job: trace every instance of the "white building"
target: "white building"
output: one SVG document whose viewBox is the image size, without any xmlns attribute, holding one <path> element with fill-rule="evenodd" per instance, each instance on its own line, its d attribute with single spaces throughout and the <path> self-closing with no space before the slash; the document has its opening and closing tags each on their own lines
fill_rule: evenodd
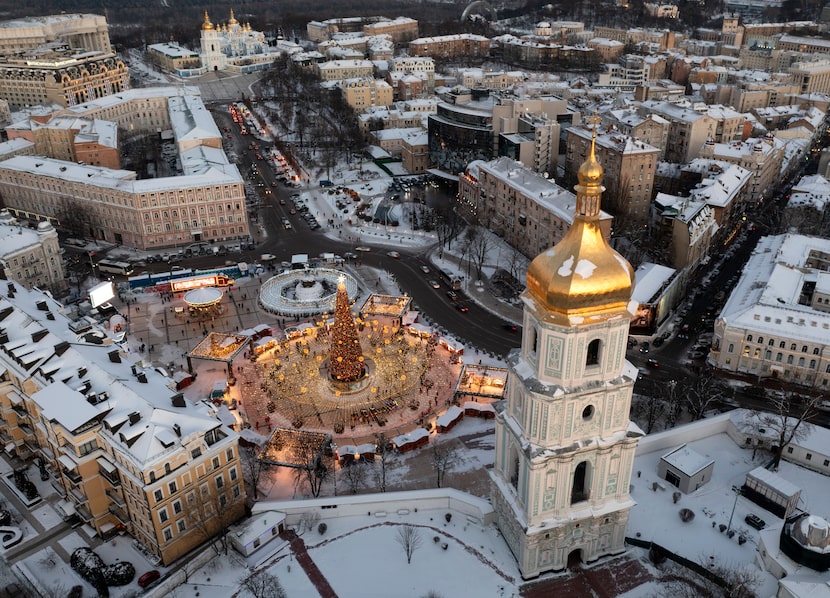
<svg viewBox="0 0 830 598">
<path fill-rule="evenodd" d="M 505 405 L 496 415 L 495 465 L 492 474 L 492 500 L 500 530 L 517 560 L 521 575 L 526 579 L 582 561 L 587 562 L 625 551 L 625 534 L 629 513 L 634 504 L 629 492 L 635 450 L 642 432 L 629 419 L 633 386 L 638 370 L 625 360 L 629 322 L 636 306 L 631 301 L 634 274 L 630 265 L 606 243 L 598 225 L 603 173 L 593 149 L 580 170 L 574 222 L 563 240 L 534 259 L 527 271 L 522 346 L 507 357 L 510 372 Z"/>
<path fill-rule="evenodd" d="M 36 230 L 19 225 L 6 209 L 0 212 L 0 270 L 2 270 L 2 278 L 15 281 L 28 288 L 36 287 L 59 294 L 67 288 L 57 232 L 49 222 L 40 222 Z"/>
<path fill-rule="evenodd" d="M 201 30 L 201 55 L 203 68 L 207 71 L 223 71 L 227 70 L 245 73 L 268 68 L 273 61 L 278 57 L 279 53 L 271 52 L 263 33 L 252 30 L 249 23 L 241 24 L 235 19 L 233 9 L 230 9 L 230 19 L 223 25 L 213 25 L 206 10 Z"/>
<path fill-rule="evenodd" d="M 715 324 L 715 334 L 709 360 L 712 365 L 726 371 L 750 376 L 757 380 L 768 377 L 806 386 L 826 390 L 830 381 L 830 252 L 830 239 L 790 234 L 762 238 L 743 270 L 743 274 L 730 296 Z"/>
</svg>

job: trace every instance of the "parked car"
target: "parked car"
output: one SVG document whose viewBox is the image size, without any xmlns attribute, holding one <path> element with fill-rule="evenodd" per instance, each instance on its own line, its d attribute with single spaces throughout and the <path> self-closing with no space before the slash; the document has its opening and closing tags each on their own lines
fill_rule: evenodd
<svg viewBox="0 0 830 598">
<path fill-rule="evenodd" d="M 152 584 L 160 578 L 160 572 L 157 570 L 151 570 L 144 574 L 139 577 L 137 583 L 141 588 L 145 588 Z"/>
<path fill-rule="evenodd" d="M 745 522 L 750 526 L 757 530 L 761 530 L 765 527 L 766 523 L 761 518 L 754 514 L 750 514 L 745 517 Z"/>
<path fill-rule="evenodd" d="M 690 359 L 695 360 L 703 359 L 706 355 L 707 354 L 700 350 L 692 350 L 694 351 L 690 351 L 688 355 Z"/>
<path fill-rule="evenodd" d="M 639 348 L 640 353 L 649 353 L 650 347 L 650 345 L 648 341 L 644 341 L 644 342 L 640 344 L 640 350 Z"/>
</svg>

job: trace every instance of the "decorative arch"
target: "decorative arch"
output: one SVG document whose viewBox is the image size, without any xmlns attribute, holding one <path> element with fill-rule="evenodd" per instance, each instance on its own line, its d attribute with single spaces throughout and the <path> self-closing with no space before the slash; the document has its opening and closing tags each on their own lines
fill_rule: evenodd
<svg viewBox="0 0 830 598">
<path fill-rule="evenodd" d="M 495 21 L 497 17 L 495 9 L 483 0 L 475 0 L 466 7 L 462 13 L 461 20 L 463 22 L 467 21 L 472 15 L 478 15 L 486 17 L 490 21 Z"/>
<path fill-rule="evenodd" d="M 583 460 L 575 467 L 572 478 L 571 501 L 571 505 L 588 500 L 590 496 L 590 489 L 592 469 L 590 464 L 587 460 Z"/>
</svg>

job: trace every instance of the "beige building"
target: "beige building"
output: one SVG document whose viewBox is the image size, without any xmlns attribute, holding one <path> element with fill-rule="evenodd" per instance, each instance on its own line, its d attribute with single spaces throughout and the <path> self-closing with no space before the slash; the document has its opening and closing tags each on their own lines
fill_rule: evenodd
<svg viewBox="0 0 830 598">
<path fill-rule="evenodd" d="M 461 85 L 470 89 L 476 89 L 480 88 L 492 90 L 506 89 L 515 85 L 523 83 L 527 78 L 527 74 L 521 71 L 485 71 L 479 68 L 465 70 L 461 75 Z"/>
<path fill-rule="evenodd" d="M 333 60 L 317 64 L 319 75 L 323 81 L 331 81 L 351 79 L 372 78 L 374 71 L 374 66 L 372 62 L 368 60 Z"/>
<path fill-rule="evenodd" d="M 412 131 L 401 139 L 401 156 L 403 166 L 407 172 L 414 174 L 420 174 L 426 172 L 429 166 L 428 137 L 428 132 L 422 129 L 417 131 Z"/>
<path fill-rule="evenodd" d="M 799 62 L 794 64 L 790 67 L 789 71 L 793 78 L 793 82 L 798 88 L 797 93 L 805 94 L 808 93 L 821 93 L 826 94 L 830 93 L 830 60 L 821 60 L 812 62 Z"/>
<path fill-rule="evenodd" d="M 81 217 L 84 225 L 84 236 L 144 249 L 167 247 L 200 241 L 217 241 L 249 238 L 249 233 L 243 180 L 235 165 L 229 163 L 222 149 L 222 135 L 194 89 L 162 88 L 146 88 L 108 97 L 63 112 L 91 118 L 111 119 L 122 130 L 153 135 L 161 131 L 171 131 L 182 168 L 181 176 L 139 179 L 135 172 L 54 159 L 19 155 L 0 162 L 0 192 L 9 211 L 20 219 L 49 220 L 59 225 L 62 218 Z"/>
<path fill-rule="evenodd" d="M 460 57 L 475 58 L 485 58 L 489 56 L 490 44 L 489 38 L 474 34 L 465 33 L 459 34 L 420 38 L 410 41 L 408 47 L 410 56 L 441 58 L 456 58 Z"/>
<path fill-rule="evenodd" d="M 3 330 L 0 336 L 0 363 L 4 369 L 0 382 L 0 436 L 8 453 L 27 460 L 40 457 L 51 471 L 52 485 L 62 498 L 56 505 L 66 519 L 78 518 L 103 538 L 125 531 L 149 554 L 166 566 L 198 546 L 244 515 L 245 497 L 237 434 L 218 420 L 211 405 L 191 403 L 175 390 L 172 380 L 137 361 L 103 327 L 86 320 L 69 320 L 62 305 L 43 292 L 22 289 L 11 282 L 0 284 Z"/>
<path fill-rule="evenodd" d="M 738 128 L 738 121 L 743 122 L 743 117 L 739 115 L 735 116 L 730 113 L 729 118 L 725 125 L 716 118 L 709 114 L 709 107 L 704 105 L 702 110 L 697 110 L 687 103 L 676 103 L 664 101 L 651 101 L 642 103 L 638 109 L 641 115 L 645 117 L 650 113 L 656 114 L 669 122 L 669 138 L 672 142 L 667 145 L 665 155 L 666 161 L 677 163 L 686 163 L 699 156 L 701 149 L 708 139 L 716 139 L 721 138 L 728 142 L 739 137 L 734 136 L 734 131 L 743 130 Z"/>
<path fill-rule="evenodd" d="M 374 17 L 358 17 L 336 18 L 323 21 L 312 21 L 307 24 L 307 33 L 308 39 L 314 42 L 323 42 L 340 33 L 362 33 L 367 36 L 389 35 L 395 44 L 405 43 L 418 37 L 418 21 L 407 17 L 399 17 L 395 19 L 390 19 L 383 17 L 376 16 Z"/>
<path fill-rule="evenodd" d="M 118 144 L 118 128 L 114 122 L 97 119 L 92 119 L 64 114 L 54 113 L 43 117 L 33 116 L 27 121 L 21 121 L 7 128 L 6 132 L 9 139 L 24 139 L 34 143 L 34 154 L 71 162 L 81 163 L 115 169 L 120 168 L 120 158 Z"/>
<path fill-rule="evenodd" d="M 183 71 L 199 70 L 202 66 L 202 62 L 198 53 L 190 50 L 172 42 L 148 45 L 147 50 L 147 57 L 149 61 L 167 72 L 176 73 Z"/>
<path fill-rule="evenodd" d="M 100 15 L 86 14 L 62 14 L 40 17 L 29 17 L 3 22 L 0 28 L 0 54 L 6 55 L 23 52 L 58 42 L 66 43 L 73 48 L 83 48 L 89 52 L 112 53 L 106 18 Z"/>
<path fill-rule="evenodd" d="M 68 287 L 57 233 L 54 227 L 49 222 L 40 222 L 34 230 L 18 223 L 7 210 L 1 210 L 0 215 L 0 265 L 3 279 L 17 282 L 28 289 L 35 287 L 52 292 L 55 296 L 61 296 Z"/>
<path fill-rule="evenodd" d="M 604 169 L 606 189 L 603 194 L 603 209 L 615 215 L 615 226 L 622 230 L 642 230 L 648 225 L 651 200 L 654 193 L 654 175 L 660 152 L 658 148 L 616 131 L 600 132 L 593 141 L 592 131 L 582 127 L 570 127 L 567 131 L 567 144 L 565 166 L 565 180 L 574 181 L 576 177 L 578 169 L 590 152 L 592 143 L 595 143 L 596 157 Z"/>
<path fill-rule="evenodd" d="M 830 241 L 823 238 L 789 234 L 762 238 L 742 271 L 742 275 L 715 323 L 714 338 L 708 361 L 717 368 L 751 377 L 756 380 L 771 378 L 816 389 L 826 392 L 830 384 L 830 277 L 827 271 Z"/>
<path fill-rule="evenodd" d="M 357 112 L 363 112 L 368 108 L 381 106 L 382 107 L 390 106 L 393 102 L 393 88 L 384 80 L 368 78 L 370 79 L 356 79 L 343 81 L 340 86 L 346 102 Z"/>
<path fill-rule="evenodd" d="M 622 109 L 611 111 L 603 115 L 606 123 L 623 134 L 652 146 L 659 150 L 658 160 L 663 160 L 668 146 L 670 125 L 669 121 L 658 115 L 650 113 L 644 116 L 635 109 Z"/>
<path fill-rule="evenodd" d="M 462 212 L 477 223 L 492 231 L 526 256 L 536 255 L 561 239 L 573 220 L 575 197 L 573 193 L 562 188 L 553 181 L 511 159 L 502 157 L 488 162 L 476 161 L 470 164 L 463 176 L 459 177 L 459 190 L 458 205 Z M 602 212 L 598 221 L 604 238 L 610 238 L 612 218 L 609 214 Z"/>
<path fill-rule="evenodd" d="M 607 63 L 616 62 L 623 54 L 625 50 L 625 44 L 619 41 L 605 38 L 593 38 L 587 42 L 587 46 L 595 51 L 601 62 Z"/>
<path fill-rule="evenodd" d="M 521 162 L 527 167 L 539 173 L 556 173 L 558 163 L 560 137 L 562 126 L 559 121 L 567 125 L 580 118 L 575 113 L 571 112 L 566 101 L 555 98 L 522 98 L 496 95 L 494 99 L 492 124 L 496 155 L 508 157 Z"/>
<path fill-rule="evenodd" d="M 738 165 L 753 173 L 750 195 L 750 202 L 761 202 L 770 198 L 773 190 L 777 185 L 780 176 L 785 155 L 785 143 L 770 135 L 761 138 L 754 138 L 741 142 L 721 143 L 707 142 L 701 150 L 699 157 L 720 160 Z"/>
<path fill-rule="evenodd" d="M 686 268 L 692 270 L 707 257 L 719 228 L 715 218 L 715 210 L 703 200 L 672 196 L 658 192 L 654 202 L 656 223 L 661 246 L 672 266 L 678 270 Z"/>
</svg>

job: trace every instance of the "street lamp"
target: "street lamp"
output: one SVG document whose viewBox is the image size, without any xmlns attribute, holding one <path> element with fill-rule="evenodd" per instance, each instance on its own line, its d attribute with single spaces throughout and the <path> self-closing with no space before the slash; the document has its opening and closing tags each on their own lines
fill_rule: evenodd
<svg viewBox="0 0 830 598">
<path fill-rule="evenodd" d="M 742 490 L 740 487 L 733 485 L 732 490 L 735 494 L 735 498 L 730 516 L 729 522 L 727 528 L 727 536 L 730 532 L 735 510 L 736 508 L 738 497 L 742 495 Z"/>
<path fill-rule="evenodd" d="M 333 469 L 334 491 L 334 495 L 337 496 L 337 487 L 336 483 L 337 479 L 337 460 L 338 462 L 337 454 L 337 446 L 333 440 L 330 444 L 330 448 L 332 452 L 333 458 Z"/>
</svg>

